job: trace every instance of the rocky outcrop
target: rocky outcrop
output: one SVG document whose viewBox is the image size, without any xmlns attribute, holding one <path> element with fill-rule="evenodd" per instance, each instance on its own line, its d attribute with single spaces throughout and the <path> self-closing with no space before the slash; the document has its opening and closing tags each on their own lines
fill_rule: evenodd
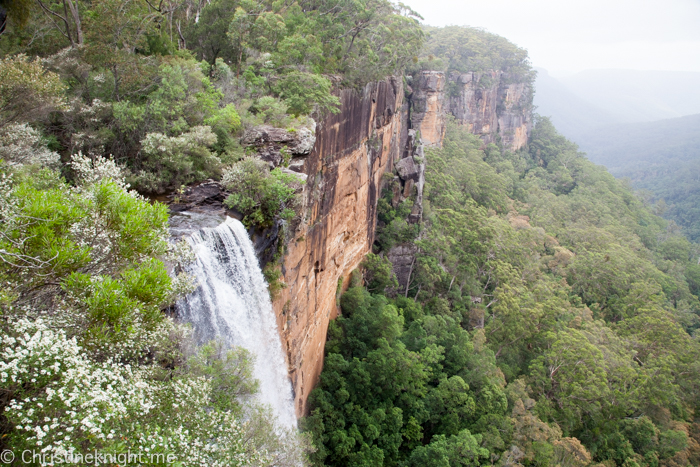
<svg viewBox="0 0 700 467">
<path fill-rule="evenodd" d="M 166 197 L 169 207 L 172 212 L 194 211 L 204 211 L 221 210 L 222 215 L 226 209 L 223 203 L 227 195 L 223 187 L 220 183 L 213 180 L 207 180 L 207 181 L 187 187 L 181 192 L 176 192 L 171 194 Z"/>
<path fill-rule="evenodd" d="M 252 128 L 245 132 L 241 142 L 245 147 L 254 149 L 259 157 L 273 167 L 277 167 L 281 165 L 289 167 L 293 170 L 300 172 L 305 158 L 313 149 L 316 139 L 315 133 L 316 123 L 311 118 L 309 128 L 303 127 L 298 129 L 294 128 L 287 129 L 277 128 L 267 125 Z"/>
<path fill-rule="evenodd" d="M 468 127 L 471 132 L 481 137 L 485 144 L 493 143 L 500 140 L 504 148 L 516 151 L 526 145 L 532 126 L 532 89 L 528 83 L 513 80 L 511 76 L 501 71 L 492 71 L 480 73 L 453 73 L 447 78 L 444 73 L 435 71 L 423 71 L 417 77 L 416 89 L 412 96 L 413 105 L 411 118 L 412 128 L 418 130 L 425 146 L 440 146 L 445 128 L 445 117 L 451 113 L 459 123 Z"/>
<path fill-rule="evenodd" d="M 411 96 L 411 128 L 417 131 L 423 144 L 429 147 L 441 147 L 446 129 L 445 87 L 446 81 L 444 72 L 434 71 L 423 71 L 417 76 L 417 80 L 414 84 L 414 90 Z"/>
<path fill-rule="evenodd" d="M 418 249 L 416 245 L 411 243 L 396 246 L 387 252 L 387 259 L 393 264 L 393 270 L 396 276 L 399 285 L 397 293 L 402 295 L 406 294 L 410 286 L 411 278 L 413 275 L 415 267 L 416 256 Z"/>
<path fill-rule="evenodd" d="M 338 314 L 337 301 L 339 289 L 348 287 L 351 272 L 358 267 L 374 241 L 377 200 L 382 187 L 382 176 L 401 156 L 407 140 L 406 110 L 403 104 L 403 90 L 400 81 L 388 80 L 367 85 L 362 91 L 344 90 L 339 95 L 342 104 L 340 113 L 328 116 L 317 128 L 315 145 L 298 169 L 307 176 L 301 221 L 294 231 L 288 233 L 286 252 L 282 266 L 283 279 L 286 285 L 274 302 L 283 345 L 286 351 L 294 391 L 297 414 L 304 415 L 309 394 L 321 373 L 328 322 Z"/>
</svg>

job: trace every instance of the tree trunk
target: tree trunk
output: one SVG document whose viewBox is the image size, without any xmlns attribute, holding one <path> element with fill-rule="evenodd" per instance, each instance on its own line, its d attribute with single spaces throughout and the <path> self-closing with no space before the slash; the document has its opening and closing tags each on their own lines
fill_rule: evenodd
<svg viewBox="0 0 700 467">
<path fill-rule="evenodd" d="M 83 44 L 83 36 L 81 22 L 78 7 L 78 0 L 64 0 L 64 5 L 67 3 L 76 29 L 75 34 L 75 40 L 78 46 Z"/>
</svg>

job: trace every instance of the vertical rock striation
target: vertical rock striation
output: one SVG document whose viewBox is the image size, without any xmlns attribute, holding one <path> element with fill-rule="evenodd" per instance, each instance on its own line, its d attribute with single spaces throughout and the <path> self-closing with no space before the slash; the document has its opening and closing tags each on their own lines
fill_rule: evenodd
<svg viewBox="0 0 700 467">
<path fill-rule="evenodd" d="M 443 72 L 431 71 L 423 71 L 417 77 L 416 90 L 412 96 L 413 106 L 411 118 L 412 127 L 420 132 L 421 139 L 426 146 L 440 146 L 444 135 L 446 116 L 451 113 L 460 124 L 467 126 L 471 132 L 481 137 L 485 144 L 494 143 L 500 140 L 504 148 L 516 151 L 526 145 L 532 126 L 532 89 L 528 83 L 513 81 L 509 75 L 501 71 L 492 71 L 480 73 L 473 72 L 461 74 L 453 73 L 447 78 Z"/>
<path fill-rule="evenodd" d="M 403 88 L 400 82 L 394 79 L 367 85 L 362 91 L 344 90 L 339 96 L 342 103 L 340 113 L 328 116 L 316 129 L 316 141 L 313 149 L 298 169 L 308 177 L 304 193 L 305 203 L 302 221 L 287 241 L 287 252 L 283 260 L 282 271 L 286 286 L 275 300 L 274 305 L 293 384 L 297 415 L 305 414 L 308 394 L 315 385 L 322 369 L 324 348 L 329 320 L 336 316 L 340 289 L 348 286 L 350 273 L 358 267 L 374 241 L 377 199 L 381 190 L 382 176 L 399 158 L 407 137 L 403 104 Z"/>
<path fill-rule="evenodd" d="M 446 128 L 446 120 L 447 111 L 445 97 L 446 78 L 444 72 L 434 71 L 423 71 L 417 76 L 413 93 L 411 97 L 411 113 L 410 117 L 411 127 L 417 131 L 423 144 L 428 147 L 441 147 Z"/>
</svg>

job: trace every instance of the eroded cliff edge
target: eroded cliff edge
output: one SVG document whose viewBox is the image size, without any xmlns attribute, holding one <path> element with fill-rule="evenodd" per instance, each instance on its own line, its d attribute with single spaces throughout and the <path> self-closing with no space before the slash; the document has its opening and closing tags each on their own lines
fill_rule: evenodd
<svg viewBox="0 0 700 467">
<path fill-rule="evenodd" d="M 275 300 L 274 305 L 283 344 L 286 351 L 294 391 L 297 414 L 302 415 L 306 409 L 306 401 L 322 369 L 324 347 L 329 320 L 335 317 L 337 294 L 342 282 L 346 286 L 352 271 L 357 268 L 374 241 L 377 197 L 381 189 L 382 176 L 402 154 L 400 150 L 405 143 L 407 126 L 402 119 L 406 116 L 403 87 L 400 81 L 393 79 L 367 85 L 362 91 L 345 90 L 340 93 L 341 113 L 329 116 L 316 127 L 316 142 L 311 152 L 305 159 L 300 171 L 306 175 L 307 181 L 303 195 L 305 203 L 302 223 L 287 237 L 287 251 L 283 260 L 282 271 L 286 286 Z"/>
<path fill-rule="evenodd" d="M 461 124 L 467 126 L 471 132 L 481 137 L 485 144 L 500 143 L 504 149 L 515 151 L 526 145 L 532 126 L 532 109 L 533 91 L 531 83 L 518 80 L 499 69 L 480 73 L 450 73 L 449 76 L 439 71 L 422 71 L 414 79 L 414 92 L 412 97 L 411 122 L 412 128 L 418 130 L 423 143 L 429 146 L 440 146 L 445 133 L 445 118 L 449 113 Z"/>
<path fill-rule="evenodd" d="M 484 79 L 482 74 L 454 74 L 447 77 L 442 72 L 424 71 L 415 77 L 411 87 L 404 88 L 402 80 L 394 79 L 369 84 L 361 90 L 344 90 L 340 92 L 341 108 L 339 113 L 330 115 L 317 125 L 315 144 L 308 155 L 293 159 L 291 168 L 306 177 L 300 223 L 288 232 L 281 270 L 286 287 L 273 301 L 295 395 L 295 408 L 299 417 L 306 413 L 309 393 L 317 383 L 323 364 L 323 355 L 329 321 L 337 315 L 338 294 L 348 286 L 351 272 L 358 267 L 374 242 L 377 201 L 385 180 L 399 178 L 403 189 L 399 196 L 408 197 L 415 189 L 417 202 L 412 213 L 413 222 L 418 222 L 422 213 L 420 202 L 422 186 L 422 147 L 441 146 L 448 113 L 482 137 L 485 143 L 500 142 L 504 149 L 517 150 L 525 145 L 531 129 L 531 91 L 526 83 L 509 83 L 503 72 L 492 72 Z M 397 172 L 389 177 L 382 177 L 387 172 Z"/>
</svg>

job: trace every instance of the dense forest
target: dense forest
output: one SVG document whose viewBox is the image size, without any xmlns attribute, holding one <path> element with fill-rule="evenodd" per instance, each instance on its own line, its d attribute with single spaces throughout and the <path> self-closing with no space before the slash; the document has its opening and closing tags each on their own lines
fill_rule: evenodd
<svg viewBox="0 0 700 467">
<path fill-rule="evenodd" d="M 611 125 L 606 128 L 585 132 L 581 135 L 582 147 L 592 161 L 605 165 L 614 176 L 621 178 L 628 178 L 633 188 L 652 206 L 656 213 L 676 223 L 687 237 L 696 243 L 700 237 L 700 213 L 698 206 L 699 195 L 697 182 L 700 171 L 698 159 L 700 155 L 700 136 L 697 130 L 700 125 L 700 115 L 690 115 L 685 117 L 649 122 Z"/>
<path fill-rule="evenodd" d="M 417 12 L 386 0 L 0 0 L 0 449 L 28 450 L 65 460 L 77 454 L 143 452 L 160 454 L 154 464 L 206 465 L 237 466 L 617 466 L 684 466 L 700 464 L 699 389 L 700 270 L 697 248 L 623 183 L 587 159 L 544 118 L 537 119 L 528 147 L 514 153 L 481 140 L 450 120 L 443 147 L 425 151 L 426 180 L 421 223 L 408 222 L 413 198 L 396 203 L 390 175 L 379 203 L 375 246 L 340 299 L 341 316 L 329 326 L 324 369 L 299 433 L 280 430 L 268 409 L 255 403 L 251 355 L 216 341 L 197 347 L 190 329 L 163 311 L 197 286 L 183 268 L 194 254 L 185 242 L 169 243 L 167 207 L 144 196 L 182 191 L 186 185 L 214 178 L 230 191 L 226 204 L 240 212 L 246 225 L 263 229 L 280 219 L 291 220 L 298 178 L 253 158 L 240 141 L 244 131 L 263 124 L 298 132 L 338 110 L 337 88 L 355 87 L 393 75 L 407 78 L 423 69 L 453 72 L 502 70 L 509 79 L 533 82 L 526 52 L 500 37 L 473 28 L 421 28 Z M 400 286 L 387 257 L 392 248 L 409 245 L 417 251 L 407 283 Z"/>
<path fill-rule="evenodd" d="M 341 298 L 342 317 L 332 323 L 320 385 L 312 394 L 312 412 L 306 423 L 320 449 L 312 455 L 318 465 L 568 465 L 698 465 L 700 426 L 693 421 L 698 402 L 698 314 L 699 271 L 690 242 L 649 211 L 628 187 L 585 159 L 576 146 L 559 135 L 546 118 L 536 123 L 528 150 L 513 154 L 491 146 L 481 149 L 481 141 L 455 123 L 449 125 L 443 149 L 427 151 L 425 219 L 419 231 L 406 222 L 404 206 L 392 206 L 390 190 L 380 203 L 377 251 L 365 261 L 365 288 L 358 283 Z M 419 250 L 408 286 L 400 289 L 383 254 L 395 244 L 413 242 Z"/>
</svg>

